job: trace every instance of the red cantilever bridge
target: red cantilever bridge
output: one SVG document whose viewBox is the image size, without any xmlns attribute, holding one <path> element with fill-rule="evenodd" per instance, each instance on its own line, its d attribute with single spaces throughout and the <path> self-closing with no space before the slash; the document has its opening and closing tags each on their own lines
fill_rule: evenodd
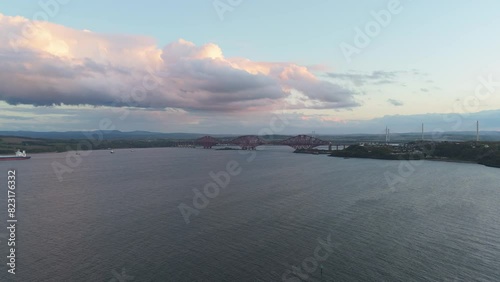
<svg viewBox="0 0 500 282">
<path fill-rule="evenodd" d="M 245 150 L 255 150 L 257 146 L 264 145 L 286 145 L 294 148 L 295 149 L 311 149 L 318 146 L 325 145 L 330 145 L 331 143 L 311 136 L 305 135 L 300 135 L 283 140 L 279 141 L 267 141 L 256 135 L 246 135 L 244 136 L 240 136 L 234 139 L 227 141 L 223 141 L 210 136 L 205 136 L 194 141 L 194 144 L 201 146 L 208 149 L 214 146 L 223 144 L 239 146 Z"/>
</svg>

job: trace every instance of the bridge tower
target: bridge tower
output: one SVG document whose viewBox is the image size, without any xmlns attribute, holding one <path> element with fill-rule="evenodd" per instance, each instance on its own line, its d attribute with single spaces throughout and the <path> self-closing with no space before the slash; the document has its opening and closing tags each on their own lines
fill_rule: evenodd
<svg viewBox="0 0 500 282">
<path fill-rule="evenodd" d="M 195 140 L 195 144 L 203 146 L 204 149 L 210 149 L 214 146 L 220 143 L 219 140 L 216 139 L 210 136 L 205 136 Z"/>
<path fill-rule="evenodd" d="M 255 150 L 257 146 L 261 145 L 266 144 L 266 142 L 258 136 L 254 135 L 248 135 L 244 136 L 241 136 L 231 141 L 230 143 L 236 145 L 240 146 L 243 150 Z"/>
</svg>

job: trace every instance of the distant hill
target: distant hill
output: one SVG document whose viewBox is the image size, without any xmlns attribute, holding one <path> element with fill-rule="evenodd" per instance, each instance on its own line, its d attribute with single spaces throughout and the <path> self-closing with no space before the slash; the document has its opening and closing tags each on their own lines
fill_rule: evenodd
<svg viewBox="0 0 500 282">
<path fill-rule="evenodd" d="M 227 139 L 231 139 L 244 134 L 214 134 L 192 133 L 163 133 L 144 131 L 138 131 L 124 132 L 116 130 L 112 131 L 93 131 L 43 132 L 21 131 L 0 131 L 0 136 L 24 137 L 24 138 L 47 139 L 66 140 L 75 139 L 87 139 L 87 136 L 95 136 L 102 133 L 104 140 L 136 140 L 159 139 L 184 140 L 195 139 L 208 135 L 218 138 Z M 345 134 L 341 135 L 315 135 L 315 137 L 328 141 L 336 142 L 384 142 L 386 136 L 382 134 Z M 423 135 L 425 140 L 446 141 L 471 141 L 475 140 L 476 133 L 472 131 L 464 132 L 444 132 L 440 138 L 433 138 L 432 133 L 427 132 Z M 421 133 L 391 133 L 391 142 L 405 142 L 419 140 L 421 139 Z M 500 131 L 482 131 L 480 134 L 480 141 L 500 141 Z M 267 135 L 262 137 L 267 140 L 283 140 L 296 135 Z"/>
<path fill-rule="evenodd" d="M 56 139 L 62 139 L 66 140 L 71 139 L 85 139 L 89 136 L 97 136 L 97 134 L 102 134 L 104 140 L 119 139 L 156 139 L 160 138 L 171 139 L 194 139 L 202 137 L 207 134 L 175 133 L 162 133 L 143 131 L 124 132 L 115 130 L 116 131 L 79 131 L 57 132 L 43 132 L 21 131 L 0 131 L 0 136 L 11 136 L 31 138 Z"/>
<path fill-rule="evenodd" d="M 318 138 L 331 141 L 346 142 L 356 141 L 361 142 L 385 142 L 385 134 L 347 134 L 345 135 L 319 135 Z M 430 132 L 424 132 L 424 140 L 443 141 L 476 141 L 476 132 L 472 131 L 462 131 L 460 132 L 444 132 L 440 134 L 434 134 Z M 390 133 L 390 141 L 396 143 L 413 141 L 421 139 L 421 133 Z M 480 134 L 480 141 L 500 141 L 500 131 L 482 131 Z"/>
</svg>

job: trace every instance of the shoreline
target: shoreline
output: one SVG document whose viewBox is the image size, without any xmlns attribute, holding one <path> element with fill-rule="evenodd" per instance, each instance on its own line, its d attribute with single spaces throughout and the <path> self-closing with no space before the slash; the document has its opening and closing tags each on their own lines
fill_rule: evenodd
<svg viewBox="0 0 500 282">
<path fill-rule="evenodd" d="M 485 167 L 500 168 L 500 164 L 493 164 L 481 163 L 476 161 L 444 158 L 412 158 L 387 158 L 371 156 L 336 156 L 332 154 L 332 151 L 322 150 L 313 151 L 306 150 L 302 151 L 296 151 L 292 153 L 319 155 L 326 155 L 330 157 L 346 159 L 354 158 L 355 159 L 372 159 L 376 160 L 399 161 L 405 160 L 408 161 L 415 161 L 422 160 L 438 162 L 463 163 L 466 164 L 475 164 L 485 166 Z M 183 148 L 181 147 L 173 147 L 168 146 L 164 147 L 130 148 L 117 148 L 113 150 L 129 150 L 142 149 L 165 148 Z M 66 151 L 58 152 L 44 152 L 30 153 L 29 156 L 34 156 L 46 154 L 58 154 L 71 152 L 71 150 Z M 241 150 L 243 149 L 227 148 L 223 148 L 219 149 L 214 149 L 218 151 L 235 150 Z M 90 151 L 105 151 L 109 149 L 96 149 Z M 393 157 L 396 155 L 392 155 Z"/>
<path fill-rule="evenodd" d="M 439 162 L 459 163 L 466 164 L 475 164 L 485 166 L 485 167 L 500 168 L 500 165 L 486 164 L 480 163 L 473 161 L 462 160 L 448 159 L 430 158 L 426 158 L 424 159 L 412 159 L 416 161 L 417 161 L 421 160 Z M 411 161 L 410 159 L 386 159 L 382 158 L 362 157 L 344 157 L 328 155 L 331 157 L 342 159 L 352 159 L 350 158 L 357 159 L 370 159 L 377 160 L 396 161 L 400 161 L 404 160 Z"/>
</svg>

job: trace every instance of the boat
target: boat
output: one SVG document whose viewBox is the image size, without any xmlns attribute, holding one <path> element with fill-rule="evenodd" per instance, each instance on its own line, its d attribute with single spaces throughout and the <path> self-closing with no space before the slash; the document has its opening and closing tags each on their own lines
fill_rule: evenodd
<svg viewBox="0 0 500 282">
<path fill-rule="evenodd" d="M 110 153 L 113 154 L 114 152 L 115 151 L 111 149 Z"/>
<path fill-rule="evenodd" d="M 22 151 L 18 150 L 15 155 L 10 155 L 0 156 L 0 161 L 18 160 L 26 160 L 31 158 L 31 156 L 27 156 L 25 151 Z"/>
</svg>

